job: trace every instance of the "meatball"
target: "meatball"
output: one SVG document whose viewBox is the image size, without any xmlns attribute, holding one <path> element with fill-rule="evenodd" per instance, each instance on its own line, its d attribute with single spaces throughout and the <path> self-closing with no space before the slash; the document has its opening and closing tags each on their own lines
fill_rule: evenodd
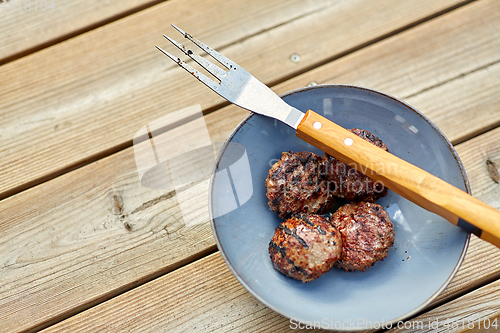
<svg viewBox="0 0 500 333">
<path fill-rule="evenodd" d="M 297 153 L 289 152 L 283 152 L 280 160 L 271 167 L 265 182 L 267 190 L 266 195 L 268 199 L 268 205 L 270 209 L 277 212 L 282 219 L 286 219 L 297 213 L 320 214 L 324 213 L 331 207 L 333 195 L 328 191 L 328 182 L 322 177 L 325 174 L 318 171 L 322 161 L 318 155 L 310 152 L 301 152 Z"/>
<path fill-rule="evenodd" d="M 353 201 L 366 201 L 373 202 L 386 195 L 388 190 L 381 181 L 376 181 L 358 171 L 354 168 L 349 166 L 333 157 L 325 153 L 322 161 L 324 166 L 321 170 L 325 173 L 329 183 L 329 188 L 333 195 Z M 365 130 L 355 128 L 350 130 L 354 134 L 384 150 L 388 151 L 387 147 L 380 138 Z"/>
<path fill-rule="evenodd" d="M 371 266 L 377 261 L 381 261 L 386 257 L 390 247 L 394 244 L 394 228 L 388 213 L 378 204 L 365 202 L 347 204 L 339 208 L 331 217 L 331 223 L 337 227 L 341 234 L 342 240 L 342 258 L 337 262 L 337 267 L 342 268 L 346 271 L 353 271 L 357 270 L 362 271 Z"/>
<path fill-rule="evenodd" d="M 314 214 L 299 214 L 283 222 L 276 228 L 275 233 L 269 245 L 269 251 L 272 262 L 276 270 L 292 278 L 306 282 L 312 281 L 331 269 L 340 258 L 342 249 L 341 236 L 337 228 L 332 225 L 327 218 Z"/>
</svg>

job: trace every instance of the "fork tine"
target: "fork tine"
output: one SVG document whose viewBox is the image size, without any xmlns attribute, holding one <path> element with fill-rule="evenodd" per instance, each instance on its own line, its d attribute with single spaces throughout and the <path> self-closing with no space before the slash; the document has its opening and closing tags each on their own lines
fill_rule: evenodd
<svg viewBox="0 0 500 333">
<path fill-rule="evenodd" d="M 177 42 L 171 38 L 165 35 L 162 35 L 167 39 L 184 53 L 199 64 L 213 75 L 220 80 L 223 75 L 228 73 L 223 70 L 216 65 L 198 55 L 190 50 L 187 49 L 184 45 Z"/>
<path fill-rule="evenodd" d="M 176 57 L 164 50 L 158 46 L 155 47 L 167 56 L 181 67 L 194 76 L 203 83 L 216 92 L 218 92 L 220 85 L 218 82 L 216 82 L 197 70 L 183 61 L 179 58 Z"/>
<path fill-rule="evenodd" d="M 224 56 L 213 49 L 207 45 L 201 42 L 189 34 L 172 24 L 173 27 L 182 34 L 184 35 L 184 37 L 188 39 L 209 54 L 223 65 L 229 70 L 234 68 L 235 69 L 240 68 L 241 70 L 241 67 L 234 62 Z"/>
</svg>

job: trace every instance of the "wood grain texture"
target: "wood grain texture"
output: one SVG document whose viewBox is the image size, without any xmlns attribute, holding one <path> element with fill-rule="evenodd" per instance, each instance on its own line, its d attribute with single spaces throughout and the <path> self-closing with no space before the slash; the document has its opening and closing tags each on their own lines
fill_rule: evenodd
<svg viewBox="0 0 500 333">
<path fill-rule="evenodd" d="M 4 32 L 0 46 L 0 64 L 11 60 L 17 56 L 25 54 L 87 30 L 91 29 L 145 7 L 152 5 L 160 1 L 142 0 L 138 1 L 130 0 L 113 1 L 109 0 L 69 1 L 42 0 L 32 1 L 21 1 L 9 0 L 0 11 L 0 31 Z"/>
<path fill-rule="evenodd" d="M 244 290 L 230 273 L 219 254 L 214 254 L 153 281 L 48 328 L 48 332 L 73 330 L 77 331 L 129 329 L 134 330 L 169 331 L 180 331 L 192 329 L 207 331 L 219 330 L 224 331 L 232 330 L 241 331 L 248 329 L 263 331 L 270 330 L 284 332 L 289 330 L 289 320 L 269 310 Z M 462 266 L 450 284 L 433 304 L 440 304 L 468 292 L 488 282 L 499 278 L 500 249 L 472 236 L 470 245 Z M 474 194 L 496 208 L 500 208 L 500 196 L 496 195 L 498 186 L 485 169 L 485 157 L 498 162 L 500 154 L 496 143 L 500 140 L 500 128 L 461 144 L 457 148 L 471 181 L 471 187 Z M 209 128 L 212 132 L 219 119 L 226 125 L 232 119 L 237 122 L 246 112 L 234 116 L 230 106 L 205 117 Z M 133 313 L 133 317 L 128 317 L 126 313 Z"/>
<path fill-rule="evenodd" d="M 177 332 L 199 331 L 203 332 L 226 331 L 251 332 L 285 331 L 288 325 L 287 320 L 266 307 L 245 290 L 230 272 L 219 253 L 217 252 L 149 283 L 147 288 L 138 288 L 78 315 L 48 328 L 42 332 L 65 332 L 69 330 L 76 332 L 103 331 L 124 331 Z M 126 313 L 134 313 L 133 317 L 129 317 Z M 161 314 L 157 311 L 162 308 Z"/>
<path fill-rule="evenodd" d="M 497 247 L 472 235 L 467 253 L 459 270 L 448 286 L 436 299 L 436 304 L 441 304 L 458 297 L 475 289 L 489 282 L 500 278 L 500 272 L 498 268 L 499 264 L 498 258 L 500 251 Z"/>
<path fill-rule="evenodd" d="M 123 329 L 161 331 L 180 331 L 192 329 L 207 331 L 220 330 L 220 331 L 252 329 L 258 331 L 271 330 L 281 332 L 289 331 L 289 320 L 269 310 L 243 289 L 226 267 L 220 255 L 216 253 L 153 281 L 48 328 L 48 332 L 54 332 L 72 330 L 78 331 Z M 500 209 L 499 185 L 492 179 L 487 171 L 485 161 L 489 159 L 499 164 L 500 152 L 497 143 L 500 139 L 500 128 L 456 146 L 469 176 L 473 193 L 482 200 L 495 207 Z M 500 278 L 500 250 L 473 236 L 462 266 L 450 284 L 433 304 L 441 304 L 473 290 L 486 283 Z M 207 123 L 212 130 L 219 119 L 225 124 L 233 115 L 235 122 L 244 115 L 244 111 L 235 117 L 231 106 L 207 116 Z M 133 317 L 127 317 L 127 313 L 134 313 Z M 474 76 L 470 75 L 471 80 L 475 80 Z M 436 316 L 441 319 L 447 318 Z"/>
<path fill-rule="evenodd" d="M 498 258 L 500 254 L 499 250 L 484 242 L 480 241 L 474 238 L 460 271 L 447 289 L 448 292 L 463 292 L 463 283 L 476 280 L 473 276 L 475 272 L 485 272 L 485 278 L 479 283 L 471 287 L 475 289 L 486 282 L 493 282 L 482 287 L 413 319 L 406 327 L 413 327 L 421 323 L 425 324 L 421 332 L 461 332 L 466 331 L 470 328 L 472 332 L 495 331 L 499 329 L 491 328 L 484 331 L 484 323 L 488 318 L 491 324 L 495 319 L 500 320 L 500 306 L 498 302 L 500 291 L 500 275 Z M 490 175 L 487 169 L 486 160 L 500 162 L 500 148 L 498 144 L 500 137 L 500 127 L 457 146 L 457 150 L 462 158 L 470 179 L 472 192 L 475 196 L 500 209 L 500 186 Z M 392 330 L 389 332 L 411 332 L 410 328 L 409 329 Z M 467 328 L 469 321 L 474 325 Z M 466 328 L 462 327 L 463 320 Z M 481 323 L 481 330 L 478 323 Z"/>
<path fill-rule="evenodd" d="M 492 0 L 486 0 L 472 3 L 447 14 L 362 49 L 347 56 L 303 74 L 275 87 L 276 92 L 282 93 L 311 84 L 351 84 L 371 88 L 399 98 L 417 108 L 431 119 L 453 143 L 458 143 L 500 124 L 500 114 L 496 105 L 500 102 L 500 94 L 496 86 L 500 76 L 500 2 Z M 450 101 L 461 102 L 460 108 Z"/>
<path fill-rule="evenodd" d="M 208 221 L 208 179 L 216 157 L 211 145 L 208 154 L 201 154 L 199 149 L 207 144 L 208 131 L 203 129 L 205 118 L 201 117 L 152 138 L 162 161 L 168 160 L 170 164 L 170 179 L 185 180 L 175 185 L 151 188 L 141 185 L 136 162 L 141 153 L 141 146 L 153 146 L 148 139 L 128 149 L 2 201 L 0 212 L 0 255 L 2 283 L 0 287 L 0 331 L 19 331 L 43 327 L 63 316 L 67 316 L 93 305 L 215 250 L 215 244 Z M 233 128 L 233 123 L 213 129 L 226 137 Z M 153 179 L 155 185 L 166 178 L 160 173 Z M 174 148 L 163 146 L 164 142 L 178 142 Z M 191 176 L 196 172 L 194 178 L 185 179 L 186 173 Z M 187 133 L 190 137 L 189 141 L 182 140 Z M 194 149 L 196 153 L 188 153 Z"/>
<path fill-rule="evenodd" d="M 461 158 L 467 173 L 471 186 L 472 194 L 477 198 L 487 203 L 496 209 L 500 209 L 500 185 L 493 180 L 488 172 L 486 164 L 486 160 L 495 161 L 500 164 L 500 148 L 498 145 L 500 138 L 500 127 L 456 146 L 456 149 Z M 475 288 L 479 285 L 500 278 L 500 274 L 498 258 L 500 255 L 500 250 L 489 244 L 472 236 L 469 252 L 468 251 L 463 264 L 459 272 L 447 289 L 450 295 L 456 295 L 460 293 L 463 288 L 464 284 L 471 284 L 471 288 Z M 481 272 L 482 279 L 474 279 L 471 275 L 479 271 Z"/>
<path fill-rule="evenodd" d="M 495 281 L 462 297 L 430 311 L 410 321 L 400 324 L 400 327 L 387 331 L 392 333 L 399 332 L 451 332 L 455 333 L 462 332 L 497 332 L 500 328 L 500 281 Z"/>
<path fill-rule="evenodd" d="M 231 58 L 266 83 L 278 82 L 321 63 L 346 53 L 464 2 L 457 0 L 415 0 L 403 2 L 397 0 L 369 1 L 241 1 L 229 1 L 171 0 L 25 57 L 0 67 L 0 80 L 3 86 L 0 101 L 0 143 L 2 158 L 0 162 L 0 198 L 6 197 L 89 162 L 131 145 L 131 139 L 139 124 L 144 124 L 165 114 L 196 104 L 201 104 L 204 110 L 215 108 L 225 101 L 188 75 L 156 50 L 153 46 L 159 44 L 176 53 L 160 35 L 169 31 L 168 23 L 173 22 Z M 288 58 L 295 53 L 300 54 L 300 63 L 294 63 Z"/>
<path fill-rule="evenodd" d="M 466 168 L 471 185 L 472 194 L 476 197 L 491 204 L 498 209 L 500 206 L 500 186 L 491 176 L 488 170 L 486 161 L 489 160 L 498 165 L 500 164 L 500 147 L 499 143 L 500 135 L 500 130 L 496 128 L 476 138 L 467 141 L 457 146 L 456 149 L 460 156 L 468 156 L 468 158 L 463 160 L 463 163 Z"/>
<path fill-rule="evenodd" d="M 218 252 L 148 283 L 48 328 L 42 332 L 55 332 L 122 331 L 127 329 L 131 331 L 172 332 L 198 331 L 205 332 L 225 332 L 230 331 L 243 332 L 251 330 L 253 332 L 289 332 L 295 325 L 288 319 L 267 308 L 243 288 L 229 270 Z M 300 332 L 313 332 L 318 331 L 305 329 Z"/>
<path fill-rule="evenodd" d="M 68 316 L 186 263 L 213 249 L 213 241 L 207 219 L 188 229 L 180 222 L 180 208 L 175 201 L 176 196 L 169 197 L 170 192 L 145 190 L 138 183 L 132 149 L 127 149 L 1 202 L 0 215 L 1 276 L 6 278 L 5 286 L 0 287 L 1 308 L 0 319 L 7 329 L 37 328 L 63 317 Z M 269 329 L 275 326 L 285 329 L 288 325 L 285 319 L 264 308 L 249 295 L 242 290 L 230 289 L 253 304 L 255 311 L 241 310 L 233 315 L 243 318 L 235 324 L 246 328 Z M 177 278 L 187 282 L 184 290 L 175 289 L 169 296 L 190 297 L 199 300 L 182 307 L 167 306 L 167 310 L 172 312 L 173 320 L 191 327 L 199 323 L 210 324 L 210 317 L 203 317 L 202 312 L 208 312 L 206 308 L 200 309 L 193 322 L 187 322 L 192 307 L 203 306 L 204 296 L 189 290 L 200 283 L 188 275 Z M 228 107 L 205 117 L 212 140 L 222 142 L 247 112 Z M 483 268 L 471 267 L 470 277 L 455 285 L 456 291 L 496 274 L 495 254 L 486 249 L 485 254 L 478 256 L 486 260 Z M 166 113 L 160 108 L 133 120 L 123 118 L 130 142 L 139 127 Z M 163 303 L 156 313 L 159 331 L 164 323 L 165 304 L 174 303 Z M 113 140 L 118 122 L 110 123 L 106 136 Z M 92 106 L 100 105 L 102 101 L 89 98 L 90 104 L 78 110 L 92 111 Z M 457 105 L 450 99 L 450 107 L 459 107 L 464 100 L 457 99 Z M 76 124 L 70 124 L 63 136 L 75 130 Z M 233 299 L 237 304 L 241 298 L 228 296 L 221 304 Z M 216 280 L 218 290 L 225 288 L 224 281 Z M 95 122 L 111 119 L 112 115 L 104 115 Z M 124 109 L 129 110 L 134 106 L 123 102 Z M 203 191 L 199 188 L 197 192 L 202 203 Z M 130 319 L 147 315 L 143 313 L 136 313 Z M 95 73 L 88 78 L 102 81 Z M 225 265 L 221 262 L 214 269 L 224 269 Z M 139 75 L 141 71 L 132 71 L 129 76 Z M 204 279 L 215 279 L 208 272 Z M 464 80 L 472 79 L 473 75 L 464 75 Z M 204 33 L 200 24 L 198 37 Z M 200 269 L 209 271 L 212 264 Z M 67 80 L 57 83 L 61 88 Z M 447 57 L 443 56 L 440 61 L 446 62 Z M 47 71 L 46 83 L 51 77 Z M 226 324 L 221 317 L 219 325 Z M 57 153 L 49 149 L 44 153 Z M 33 153 L 36 149 L 32 147 L 28 151 Z M 458 37 L 463 30 L 456 30 Z M 220 296 L 207 294 L 215 299 Z M 366 56 L 370 55 L 372 50 L 368 49 Z M 207 91 L 204 86 L 199 91 Z M 151 288 L 149 283 L 143 288 Z M 139 82 L 145 78 L 140 75 Z M 187 74 L 180 72 L 179 77 Z"/>
</svg>

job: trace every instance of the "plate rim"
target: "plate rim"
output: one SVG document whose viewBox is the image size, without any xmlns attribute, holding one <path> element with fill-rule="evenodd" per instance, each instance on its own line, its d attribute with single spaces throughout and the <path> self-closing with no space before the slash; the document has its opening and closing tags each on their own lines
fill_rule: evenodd
<svg viewBox="0 0 500 333">
<path fill-rule="evenodd" d="M 208 204 L 210 221 L 212 232 L 216 242 L 217 247 L 226 265 L 242 286 L 264 305 L 275 312 L 290 320 L 299 318 L 293 318 L 283 311 L 270 304 L 248 285 L 238 273 L 231 264 L 220 243 L 213 215 L 213 186 L 215 179 L 215 175 L 222 157 L 226 149 L 236 134 L 256 113 L 250 112 L 235 128 L 223 144 L 219 152 L 213 167 L 209 185 L 209 191 Z M 309 90 L 331 88 L 339 88 L 358 89 L 381 95 L 405 106 L 417 114 L 435 130 L 446 144 L 456 161 L 461 173 L 467 193 L 471 193 L 470 184 L 461 160 L 453 145 L 440 129 L 424 114 L 414 107 L 407 103 L 395 97 L 377 90 L 360 86 L 345 84 L 320 84 L 312 86 L 308 86 L 292 90 L 280 95 L 281 99 L 292 94 L 301 93 Z M 420 314 L 429 304 L 439 296 L 450 283 L 460 268 L 463 262 L 470 243 L 471 232 L 468 232 L 459 259 L 452 272 L 440 288 L 434 293 L 424 302 L 420 305 L 407 313 L 389 321 L 384 321 L 384 324 L 391 324 L 393 329 L 395 323 L 403 321 Z M 362 331 L 373 328 L 368 327 L 358 328 L 338 329 L 324 328 L 320 329 L 340 331 Z M 298 322 L 304 323 L 299 320 Z"/>
</svg>

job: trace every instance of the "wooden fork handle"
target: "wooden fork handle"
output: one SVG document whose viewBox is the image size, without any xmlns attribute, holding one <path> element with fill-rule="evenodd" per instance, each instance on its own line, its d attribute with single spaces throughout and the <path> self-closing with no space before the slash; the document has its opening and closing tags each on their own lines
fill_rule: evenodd
<svg viewBox="0 0 500 333">
<path fill-rule="evenodd" d="M 402 196 L 422 207 L 445 218 L 450 222 L 476 234 L 481 238 L 495 245 L 500 247 L 500 211 L 499 211 L 435 176 L 381 149 L 309 109 L 297 128 L 296 135 L 300 138 L 372 178 L 381 182 L 387 187 Z"/>
</svg>

